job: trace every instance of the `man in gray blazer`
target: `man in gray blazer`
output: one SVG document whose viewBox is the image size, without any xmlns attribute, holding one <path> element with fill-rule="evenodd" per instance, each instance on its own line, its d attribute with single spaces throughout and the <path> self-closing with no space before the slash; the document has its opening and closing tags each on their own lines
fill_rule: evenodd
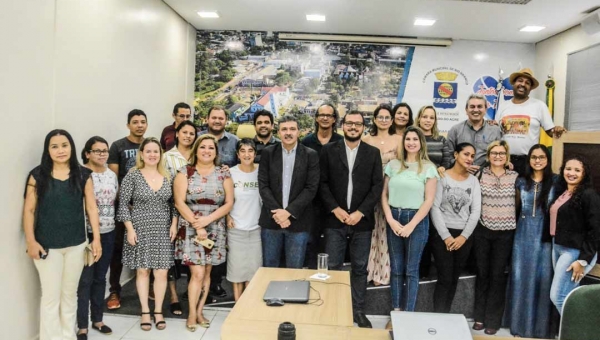
<svg viewBox="0 0 600 340">
<path fill-rule="evenodd" d="M 280 267 L 281 252 L 285 253 L 286 268 L 301 268 L 303 264 L 310 230 L 313 222 L 313 215 L 311 202 L 317 193 L 319 184 L 319 158 L 317 152 L 298 143 L 299 129 L 298 121 L 295 117 L 285 115 L 279 121 L 279 131 L 281 139 L 281 144 L 270 146 L 263 150 L 258 173 L 259 190 L 263 203 L 259 223 L 262 229 L 261 234 L 263 254 L 263 267 Z"/>
<path fill-rule="evenodd" d="M 371 328 L 371 324 L 364 314 L 364 303 L 367 285 L 367 265 L 370 251 L 372 231 L 374 227 L 374 206 L 380 201 L 383 185 L 382 162 L 379 149 L 360 141 L 364 130 L 364 118 L 359 111 L 351 111 L 342 120 L 344 140 L 322 146 L 320 158 L 321 175 L 320 180 L 320 195 L 324 211 L 329 212 L 324 223 L 326 251 L 329 255 L 329 268 L 341 271 L 349 238 L 349 250 L 351 262 L 351 290 L 354 321 L 361 327 Z"/>
</svg>

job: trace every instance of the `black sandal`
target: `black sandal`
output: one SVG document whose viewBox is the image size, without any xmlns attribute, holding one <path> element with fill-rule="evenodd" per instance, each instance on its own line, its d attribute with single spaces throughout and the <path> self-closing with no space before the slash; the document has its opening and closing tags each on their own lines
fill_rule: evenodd
<svg viewBox="0 0 600 340">
<path fill-rule="evenodd" d="M 183 313 L 182 308 L 180 302 L 175 302 L 170 304 L 170 310 L 171 314 L 178 316 L 181 316 Z"/>
<path fill-rule="evenodd" d="M 157 330 L 164 330 L 166 327 L 166 322 L 164 321 L 165 320 L 156 322 L 156 314 L 162 315 L 162 312 L 154 312 L 154 318 L 155 326 Z M 163 327 L 160 327 L 161 326 Z"/>
<path fill-rule="evenodd" d="M 150 323 L 142 323 L 140 319 L 140 328 L 144 331 L 150 331 L 152 327 L 152 324 Z M 151 314 L 151 312 L 141 312 L 141 316 L 142 316 L 146 314 Z"/>
</svg>

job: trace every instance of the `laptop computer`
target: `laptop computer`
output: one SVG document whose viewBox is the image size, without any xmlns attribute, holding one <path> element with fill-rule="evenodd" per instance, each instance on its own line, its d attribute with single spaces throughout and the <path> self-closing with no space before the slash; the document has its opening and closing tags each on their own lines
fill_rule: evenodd
<svg viewBox="0 0 600 340">
<path fill-rule="evenodd" d="M 264 302 L 271 299 L 280 299 L 286 302 L 301 303 L 305 303 L 309 301 L 310 282 L 306 281 L 271 281 L 269 284 L 263 297 Z"/>
<path fill-rule="evenodd" d="M 391 317 L 393 328 L 393 340 L 415 340 L 419 339 L 442 340 L 473 340 L 466 318 L 461 314 L 426 313 L 418 312 L 411 312 L 391 311 Z"/>
</svg>

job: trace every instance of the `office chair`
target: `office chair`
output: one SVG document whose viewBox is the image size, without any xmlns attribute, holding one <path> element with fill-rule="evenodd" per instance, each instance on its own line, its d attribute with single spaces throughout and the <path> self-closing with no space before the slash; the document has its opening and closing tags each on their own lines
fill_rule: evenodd
<svg viewBox="0 0 600 340">
<path fill-rule="evenodd" d="M 559 335 L 559 340 L 600 340 L 600 285 L 593 285 L 581 286 L 570 292 L 565 301 L 560 324 Z"/>
</svg>

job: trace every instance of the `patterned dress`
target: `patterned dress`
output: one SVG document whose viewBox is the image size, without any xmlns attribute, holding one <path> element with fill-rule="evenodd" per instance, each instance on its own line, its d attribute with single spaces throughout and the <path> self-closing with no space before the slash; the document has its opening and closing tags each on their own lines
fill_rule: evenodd
<svg viewBox="0 0 600 340">
<path fill-rule="evenodd" d="M 391 271 L 386 232 L 387 224 L 383 210 L 380 201 L 375 207 L 375 224 L 371 241 L 371 248 L 368 263 L 368 281 L 372 281 L 378 284 L 388 285 L 390 281 L 390 273 Z M 397 149 L 395 148 L 381 153 L 382 163 L 382 168 L 384 169 L 389 161 L 397 158 Z"/>
<path fill-rule="evenodd" d="M 200 245 L 195 245 L 193 242 L 197 235 L 196 230 L 183 217 L 179 217 L 179 228 L 175 244 L 175 258 L 181 260 L 184 265 L 205 265 L 209 264 L 215 266 L 224 263 L 226 259 L 226 223 L 224 217 L 210 224 L 206 229 L 209 239 L 213 240 L 215 243 L 212 249 L 207 249 Z M 223 205 L 225 198 L 225 191 L 222 183 L 227 179 L 231 177 L 229 171 L 223 171 L 218 166 L 209 174 L 205 176 L 199 174 L 194 166 L 189 165 L 180 169 L 179 172 L 184 174 L 188 180 L 188 187 L 186 193 L 186 203 L 195 216 L 207 216 Z"/>
<path fill-rule="evenodd" d="M 121 222 L 130 221 L 137 235 L 137 243 L 134 247 L 127 242 L 127 231 L 125 235 L 122 264 L 132 269 L 169 269 L 173 264 L 173 249 L 170 239 L 169 230 L 171 225 L 173 209 L 172 204 L 172 188 L 169 181 L 165 178 L 160 189 L 155 192 L 146 181 L 139 169 L 133 169 L 123 179 L 120 190 L 120 201 L 117 220 Z M 128 206 L 131 201 L 131 208 Z"/>
</svg>

